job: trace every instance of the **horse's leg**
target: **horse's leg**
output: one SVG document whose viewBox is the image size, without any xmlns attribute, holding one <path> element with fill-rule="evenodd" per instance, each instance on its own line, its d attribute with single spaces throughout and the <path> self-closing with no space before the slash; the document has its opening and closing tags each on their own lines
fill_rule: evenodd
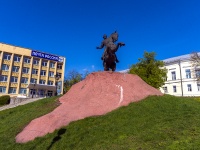
<svg viewBox="0 0 200 150">
<path fill-rule="evenodd" d="M 103 61 L 104 71 L 108 71 L 109 70 L 105 61 Z"/>
<path fill-rule="evenodd" d="M 114 72 L 116 69 L 116 65 L 115 61 L 112 65 L 112 71 Z"/>
</svg>

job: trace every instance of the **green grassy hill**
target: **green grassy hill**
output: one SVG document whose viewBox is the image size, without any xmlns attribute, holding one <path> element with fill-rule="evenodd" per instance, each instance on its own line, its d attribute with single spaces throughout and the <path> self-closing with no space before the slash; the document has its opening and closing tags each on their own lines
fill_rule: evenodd
<svg viewBox="0 0 200 150">
<path fill-rule="evenodd" d="M 24 144 L 15 143 L 15 136 L 33 119 L 52 111 L 58 104 L 55 97 L 49 98 L 29 104 L 6 110 L 0 112 L 0 149 L 4 150 L 8 149 L 13 150 L 32 150 L 30 149 L 46 150 L 50 149 L 55 150 L 130 150 L 170 149 L 175 149 L 179 150 L 181 149 L 190 150 L 200 149 L 200 99 L 196 98 L 182 98 L 166 95 L 161 97 L 154 96 L 146 98 L 145 100 L 135 103 L 133 103 L 126 107 L 122 107 L 103 116 L 99 116 L 87 118 L 86 119 L 70 123 L 69 125 L 58 130 L 53 133 Z"/>
</svg>

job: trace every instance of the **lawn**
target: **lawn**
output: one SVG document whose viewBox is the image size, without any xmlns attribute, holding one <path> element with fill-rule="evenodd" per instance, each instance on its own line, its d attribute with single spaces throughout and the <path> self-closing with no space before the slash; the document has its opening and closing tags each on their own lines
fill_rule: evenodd
<svg viewBox="0 0 200 150">
<path fill-rule="evenodd" d="M 21 144 L 15 143 L 15 137 L 31 120 L 47 113 L 51 111 L 58 106 L 58 102 L 55 97 L 45 99 L 29 104 L 6 110 L 0 112 L 0 150 L 30 150 L 34 149 L 43 150 L 119 150 L 142 150 L 161 149 L 159 150 L 168 149 L 179 150 L 181 149 L 190 150 L 200 149 L 200 99 L 196 98 L 184 98 L 165 95 L 161 97 L 153 96 L 149 97 L 142 101 L 136 103 L 132 103 L 128 106 L 117 109 L 103 116 L 90 117 L 85 119 L 70 123 L 69 125 L 43 137 L 36 139 L 25 144 Z"/>
</svg>

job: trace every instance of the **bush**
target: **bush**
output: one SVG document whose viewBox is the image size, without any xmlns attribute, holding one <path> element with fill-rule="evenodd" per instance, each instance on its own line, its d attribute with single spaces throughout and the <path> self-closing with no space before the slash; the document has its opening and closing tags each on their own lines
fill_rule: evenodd
<svg viewBox="0 0 200 150">
<path fill-rule="evenodd" d="M 5 105 L 10 103 L 10 96 L 8 95 L 4 95 L 0 97 L 0 106 Z"/>
</svg>

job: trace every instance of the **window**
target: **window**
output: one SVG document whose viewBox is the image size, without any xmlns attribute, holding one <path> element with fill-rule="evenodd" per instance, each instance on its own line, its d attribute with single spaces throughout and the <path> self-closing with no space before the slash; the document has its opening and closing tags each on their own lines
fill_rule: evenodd
<svg viewBox="0 0 200 150">
<path fill-rule="evenodd" d="M 11 59 L 11 55 L 10 54 L 6 54 L 6 52 L 3 57 L 4 60 L 10 60 Z"/>
<path fill-rule="evenodd" d="M 188 91 L 192 91 L 192 87 L 191 84 L 187 84 Z"/>
<path fill-rule="evenodd" d="M 40 84 L 45 84 L 45 80 L 40 80 Z"/>
<path fill-rule="evenodd" d="M 200 84 L 198 83 L 197 82 L 197 88 L 199 92 L 200 90 Z"/>
<path fill-rule="evenodd" d="M 42 66 L 47 66 L 47 61 L 42 61 Z"/>
<path fill-rule="evenodd" d="M 7 64 L 3 64 L 2 66 L 2 70 L 7 71 L 9 71 L 9 66 Z"/>
<path fill-rule="evenodd" d="M 32 74 L 38 74 L 38 69 L 33 69 L 32 72 Z"/>
<path fill-rule="evenodd" d="M 21 57 L 17 55 L 15 55 L 14 58 L 14 62 L 20 62 L 20 59 Z"/>
<path fill-rule="evenodd" d="M 200 70 L 195 70 L 196 78 L 200 78 Z"/>
<path fill-rule="evenodd" d="M 57 73 L 57 74 L 61 79 L 62 74 L 63 73 Z"/>
<path fill-rule="evenodd" d="M 39 97 L 41 97 L 45 96 L 45 90 L 38 90 Z"/>
<path fill-rule="evenodd" d="M 16 82 L 18 81 L 18 77 L 12 76 L 11 78 L 11 82 L 17 83 Z"/>
<path fill-rule="evenodd" d="M 29 72 L 29 68 L 24 67 L 22 71 L 23 73 L 28 74 Z"/>
<path fill-rule="evenodd" d="M 50 63 L 50 68 L 55 68 L 55 63 L 51 62 Z"/>
<path fill-rule="evenodd" d="M 30 83 L 37 83 L 37 79 L 31 78 Z"/>
<path fill-rule="evenodd" d="M 53 91 L 49 91 L 49 89 L 47 95 L 51 97 L 53 95 Z"/>
<path fill-rule="evenodd" d="M 19 72 L 19 67 L 17 66 L 13 66 L 12 69 L 13 72 Z"/>
<path fill-rule="evenodd" d="M 28 63 L 29 65 L 30 61 L 30 58 L 26 57 L 24 59 L 24 63 Z"/>
<path fill-rule="evenodd" d="M 8 77 L 8 76 L 1 75 L 0 78 L 1 83 L 2 82 L 6 82 Z"/>
<path fill-rule="evenodd" d="M 28 83 L 28 78 L 26 78 L 22 77 L 21 79 L 21 83 Z"/>
<path fill-rule="evenodd" d="M 62 69 L 62 64 L 57 64 L 57 69 Z"/>
<path fill-rule="evenodd" d="M 172 74 L 172 80 L 176 80 L 176 72 L 174 71 L 170 73 Z"/>
<path fill-rule="evenodd" d="M 186 74 L 186 78 L 191 78 L 191 73 L 190 69 L 187 69 L 185 70 Z"/>
<path fill-rule="evenodd" d="M 34 59 L 33 62 L 34 65 L 39 65 L 39 60 L 38 59 Z"/>
<path fill-rule="evenodd" d="M 41 71 L 40 75 L 43 76 L 47 75 L 46 74 L 46 71 L 45 70 L 41 70 Z"/>
<path fill-rule="evenodd" d="M 50 71 L 49 70 L 49 75 L 50 77 L 54 77 L 54 72 Z"/>
<path fill-rule="evenodd" d="M 9 94 L 15 94 L 16 92 L 16 88 L 14 87 L 10 87 L 9 90 Z"/>
<path fill-rule="evenodd" d="M 21 88 L 20 90 L 20 94 L 26 94 L 27 90 L 26 88 Z"/>
<path fill-rule="evenodd" d="M 164 93 L 168 93 L 168 91 L 167 87 L 163 87 L 163 89 Z"/>
<path fill-rule="evenodd" d="M 6 93 L 6 87 L 0 86 L 0 93 Z"/>
<path fill-rule="evenodd" d="M 53 85 L 53 81 L 48 81 L 48 85 Z"/>
<path fill-rule="evenodd" d="M 173 92 L 177 92 L 176 86 L 173 86 Z"/>
</svg>

